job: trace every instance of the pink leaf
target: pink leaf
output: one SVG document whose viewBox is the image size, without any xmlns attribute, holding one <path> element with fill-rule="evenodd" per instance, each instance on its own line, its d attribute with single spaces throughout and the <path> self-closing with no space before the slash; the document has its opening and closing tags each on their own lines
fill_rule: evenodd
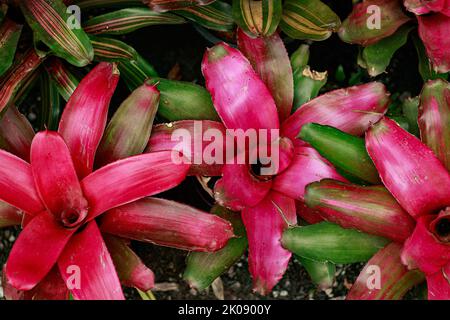
<svg viewBox="0 0 450 320">
<path fill-rule="evenodd" d="M 296 217 L 295 204 L 294 200 L 285 196 L 275 192 L 271 192 L 265 199 L 252 208 L 247 208 L 242 211 L 242 217 L 247 233 L 249 245 L 249 268 L 253 278 L 253 289 L 261 295 L 267 295 L 282 277 L 286 270 L 291 257 L 291 253 L 282 247 L 280 242 L 283 232 L 288 226 L 286 220 L 291 224 L 296 224 Z"/>
<path fill-rule="evenodd" d="M 141 241 L 193 251 L 200 251 L 209 252 L 216 251 L 224 247 L 229 239 L 233 236 L 233 231 L 230 223 L 214 215 L 206 213 L 182 204 L 176 202 L 160 199 L 152 198 L 148 198 L 120 207 L 116 208 L 110 211 L 102 217 L 101 230 L 118 236 L 135 240 Z"/>
<path fill-rule="evenodd" d="M 342 131 L 355 135 L 360 136 L 368 129 L 370 125 L 378 121 L 386 111 L 389 103 L 389 95 L 384 85 L 377 82 L 371 82 L 371 83 L 333 91 L 324 94 L 303 105 L 285 121 L 282 125 L 281 135 L 288 137 L 292 140 L 296 138 L 304 124 L 313 122 L 319 124 L 332 126 Z"/>
<path fill-rule="evenodd" d="M 130 157 L 113 163 L 101 168 L 88 176 L 81 182 L 84 194 L 90 205 L 90 211 L 87 218 L 92 219 L 101 214 L 115 207 L 149 196 L 171 189 L 181 183 L 185 178 L 189 169 L 189 165 L 184 163 L 176 163 L 179 158 L 179 152 L 164 151 Z"/>
<path fill-rule="evenodd" d="M 212 96 L 214 105 L 225 126 L 230 129 L 275 129 L 279 128 L 279 121 L 275 103 L 269 91 L 266 86 L 253 69 L 251 65 L 241 52 L 228 46 L 226 43 L 220 43 L 207 51 L 204 56 L 202 64 L 202 71 L 206 81 L 206 86 Z"/>
<path fill-rule="evenodd" d="M 408 213 L 415 217 L 441 209 L 450 203 L 450 176 L 446 169 L 429 148 L 414 136 L 405 131 L 393 121 L 384 117 L 380 122 L 373 126 L 366 135 L 366 147 L 386 187 Z"/>
<path fill-rule="evenodd" d="M 83 195 L 80 185 L 69 150 L 61 136 L 56 132 L 44 131 L 37 134 L 32 143 L 31 156 L 31 165 L 35 183 L 39 193 L 48 210 L 67 227 L 74 227 L 84 220 L 87 215 L 89 205 Z"/>
<path fill-rule="evenodd" d="M 82 80 L 68 102 L 63 112 L 59 127 L 59 132 L 63 137 L 71 152 L 72 156 L 78 176 L 81 179 L 91 173 L 93 168 L 95 154 L 102 137 L 106 124 L 109 104 L 119 79 L 118 71 L 115 65 L 108 63 L 100 63 Z"/>
<path fill-rule="evenodd" d="M 62 227 L 49 212 L 44 211 L 31 220 L 20 234 L 13 247 L 10 253 L 6 268 L 6 274 L 8 282 L 17 289 L 22 290 L 29 290 L 36 286 L 48 273 L 55 264 L 59 256 L 76 229 L 67 229 Z"/>
<path fill-rule="evenodd" d="M 87 224 L 86 228 L 74 235 L 66 247 L 58 260 L 58 265 L 62 276 L 71 291 L 74 299 L 81 300 L 124 300 L 122 289 L 110 255 L 95 221 L 92 221 Z"/>
</svg>

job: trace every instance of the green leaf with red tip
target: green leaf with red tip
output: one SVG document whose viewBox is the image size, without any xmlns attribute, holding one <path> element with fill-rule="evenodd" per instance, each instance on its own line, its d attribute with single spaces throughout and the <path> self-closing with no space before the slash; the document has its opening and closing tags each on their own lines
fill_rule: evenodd
<svg viewBox="0 0 450 320">
<path fill-rule="evenodd" d="M 366 265 L 353 285 L 347 296 L 347 300 L 399 300 L 412 288 L 425 280 L 424 274 L 417 270 L 413 270 L 409 271 L 402 263 L 400 257 L 402 246 L 396 243 L 391 243 L 382 249 L 373 256 Z"/>
<path fill-rule="evenodd" d="M 408 22 L 411 18 L 406 15 L 403 11 L 401 3 L 397 0 L 366 0 L 355 5 L 352 12 L 343 23 L 339 31 L 339 37 L 345 42 L 367 46 L 375 43 L 382 39 L 393 35 L 399 27 Z"/>
<path fill-rule="evenodd" d="M 22 25 L 16 23 L 9 19 L 5 19 L 0 26 L 0 76 L 2 76 L 11 66 L 13 62 L 16 50 L 21 33 L 22 29 Z"/>
<path fill-rule="evenodd" d="M 291 55 L 290 60 L 292 68 L 294 72 L 298 69 L 304 68 L 308 65 L 310 54 L 309 45 L 303 44 L 301 44 L 297 50 Z"/>
<path fill-rule="evenodd" d="M 170 80 L 159 78 L 154 69 L 147 61 L 138 54 L 136 60 L 124 60 L 119 62 L 119 69 L 129 89 L 133 90 L 140 86 L 146 81 L 155 85 L 160 92 L 160 102 L 158 110 L 158 115 L 170 121 L 187 120 L 220 120 L 212 103 L 211 96 L 206 89 L 193 83 L 187 82 Z M 116 41 L 107 40 L 111 43 L 116 43 Z"/>
<path fill-rule="evenodd" d="M 247 34 L 255 36 L 269 36 L 275 32 L 281 19 L 282 11 L 282 0 L 233 0 L 233 15 L 234 19 L 240 28 L 244 30 Z"/>
<path fill-rule="evenodd" d="M 187 259 L 187 265 L 183 275 L 183 279 L 188 282 L 190 286 L 199 290 L 203 290 L 210 286 L 215 279 L 225 272 L 241 258 L 248 246 L 245 228 L 239 215 L 239 213 L 231 211 L 217 205 L 212 208 L 211 212 L 232 223 L 234 232 L 237 238 L 230 239 L 225 247 L 219 251 L 210 253 L 196 252 L 191 252 Z"/>
<path fill-rule="evenodd" d="M 361 57 L 362 61 L 358 62 L 361 66 L 367 69 L 370 76 L 375 77 L 385 72 L 393 56 L 398 49 L 406 44 L 409 33 L 413 28 L 412 26 L 406 25 L 397 30 L 394 34 L 366 47 L 362 50 Z"/>
<path fill-rule="evenodd" d="M 188 82 L 176 81 L 159 78 L 151 80 L 156 84 L 161 94 L 161 98 L 158 113 L 162 117 L 170 121 L 187 120 L 212 120 L 219 121 L 219 117 L 212 103 L 211 96 L 206 89 L 198 85 Z"/>
<path fill-rule="evenodd" d="M 351 229 L 345 229 L 335 224 L 327 222 L 320 223 L 303 227 L 294 227 L 286 230 L 283 235 L 282 244 L 286 249 L 301 257 L 307 258 L 315 261 L 330 262 L 338 264 L 344 264 L 368 261 L 371 257 L 389 242 L 387 239 L 367 234 Z"/>
<path fill-rule="evenodd" d="M 84 30 L 88 33 L 96 35 L 102 34 L 113 35 L 121 35 L 133 32 L 142 28 L 154 25 L 179 24 L 187 23 L 185 19 L 179 16 L 168 13 L 161 13 L 155 12 L 147 8 L 129 8 L 108 13 L 92 18 L 83 24 Z"/>
<path fill-rule="evenodd" d="M 157 89 L 153 85 L 145 84 L 132 92 L 130 96 L 124 101 L 113 116 L 104 133 L 96 154 L 96 166 L 100 167 L 115 161 L 128 157 L 140 154 L 143 152 L 149 140 L 153 123 L 158 107 L 160 95 Z"/>
<path fill-rule="evenodd" d="M 8 71 L 0 80 L 0 115 L 3 110 L 6 107 L 10 104 L 15 102 L 15 99 L 21 94 L 19 94 L 25 85 L 31 83 L 27 82 L 34 72 L 45 58 L 38 56 L 32 48 L 25 53 L 17 57 L 12 67 Z"/>
<path fill-rule="evenodd" d="M 145 266 L 145 265 L 129 246 L 127 240 L 106 234 L 101 234 L 104 240 L 113 261 L 116 271 L 121 283 L 126 286 L 138 288 L 140 290 L 147 291 L 153 288 L 154 284 L 154 275 L 152 271 Z"/>
<path fill-rule="evenodd" d="M 416 98 L 408 98 L 403 102 L 402 107 L 402 111 L 404 116 L 408 123 L 408 131 L 418 137 L 419 137 L 420 133 L 418 123 L 418 116 L 419 110 L 418 112 L 420 101 L 419 97 L 414 97 Z"/>
<path fill-rule="evenodd" d="M 63 58 L 75 66 L 82 67 L 90 63 L 93 59 L 94 54 L 92 46 L 87 35 L 82 28 L 69 22 L 73 17 L 68 13 L 67 8 L 61 0 L 29 0 L 25 1 L 20 1 L 20 6 L 29 26 L 31 27 L 34 33 L 34 41 L 37 47 L 42 41 L 56 56 Z"/>
<path fill-rule="evenodd" d="M 366 150 L 364 139 L 351 135 L 329 126 L 310 123 L 303 126 L 299 136 L 303 140 L 307 142 L 315 148 L 319 153 L 333 164 L 338 170 L 342 174 L 347 178 L 356 182 L 365 181 L 374 184 L 381 182 L 377 171 Z"/>
<path fill-rule="evenodd" d="M 159 12 L 163 12 L 173 10 L 177 10 L 188 7 L 195 6 L 200 6 L 207 5 L 214 2 L 216 0 L 142 0 L 144 4 L 146 4 L 153 10 Z"/>
<path fill-rule="evenodd" d="M 325 40 L 331 36 L 333 32 L 337 31 L 341 24 L 341 20 L 329 7 L 319 0 L 287 0 L 284 4 L 282 18 L 280 24 L 281 30 L 290 37 L 296 39 L 306 39 L 318 41 Z"/>
<path fill-rule="evenodd" d="M 296 257 L 302 265 L 305 268 L 314 284 L 315 284 L 322 290 L 324 290 L 332 287 L 335 280 L 336 267 L 334 263 L 328 262 L 321 262 L 298 256 Z"/>
<path fill-rule="evenodd" d="M 216 1 L 208 5 L 202 6 L 193 6 L 174 11 L 174 13 L 178 14 L 208 29 L 225 32 L 233 31 L 234 27 L 234 21 L 232 15 L 232 7 L 228 3 L 221 1 Z"/>
<path fill-rule="evenodd" d="M 76 89 L 80 81 L 76 76 L 72 74 L 68 68 L 57 58 L 53 58 L 46 61 L 45 66 L 46 70 L 59 93 L 63 98 L 67 102 L 70 98 Z"/>
<path fill-rule="evenodd" d="M 319 72 L 311 70 L 309 66 L 305 66 L 294 71 L 293 77 L 294 79 L 294 99 L 292 111 L 294 112 L 304 104 L 317 97 L 320 91 L 327 82 L 328 78 L 328 72 Z"/>
<path fill-rule="evenodd" d="M 436 155 L 447 168 L 450 169 L 450 83 L 442 79 L 435 80 L 429 81 L 424 85 L 421 95 L 418 120 L 422 141 L 432 149 Z"/>
<path fill-rule="evenodd" d="M 415 225 L 414 221 L 392 196 L 387 189 L 381 186 L 365 187 L 327 179 L 319 182 L 312 183 L 306 188 L 305 201 L 308 207 L 318 212 L 323 219 L 330 222 L 336 223 L 345 228 L 353 228 L 371 234 L 391 239 L 395 241 L 402 242 L 406 240 L 412 233 Z"/>
<path fill-rule="evenodd" d="M 293 90 L 293 74 L 288 54 L 283 42 L 278 33 L 274 33 L 270 36 L 252 38 L 239 29 L 238 32 L 238 46 L 241 51 L 249 60 L 255 70 L 266 85 L 275 101 L 278 111 L 280 121 L 286 119 L 291 113 L 294 93 Z"/>
<path fill-rule="evenodd" d="M 41 105 L 42 103 L 41 112 L 39 115 L 39 122 L 41 130 L 47 129 L 56 131 L 58 129 L 59 121 L 61 114 L 62 109 L 59 92 L 57 87 L 55 83 L 51 80 L 49 74 L 45 72 L 41 74 L 40 84 L 41 88 Z"/>
</svg>

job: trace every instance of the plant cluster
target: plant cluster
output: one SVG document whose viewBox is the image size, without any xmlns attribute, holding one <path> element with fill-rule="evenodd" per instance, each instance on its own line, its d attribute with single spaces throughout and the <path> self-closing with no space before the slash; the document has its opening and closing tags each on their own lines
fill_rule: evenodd
<svg viewBox="0 0 450 320">
<path fill-rule="evenodd" d="M 246 254 L 255 292 L 267 296 L 284 275 L 293 256 L 304 266 L 314 283 L 322 290 L 333 286 L 337 264 L 366 263 L 346 299 L 401 299 L 412 288 L 425 282 L 429 299 L 450 299 L 450 84 L 446 81 L 450 67 L 450 0 L 362 0 L 343 19 L 331 9 L 339 5 L 317 0 L 49 0 L 0 0 L 0 227 L 20 226 L 21 231 L 2 269 L 2 286 L 6 299 L 124 299 L 122 286 L 137 288 L 143 295 L 150 295 L 156 279 L 152 271 L 131 248 L 130 240 L 189 251 L 183 278 L 192 288 L 205 289 Z M 205 86 L 161 77 L 148 60 L 126 42 L 124 35 L 154 25 L 189 24 L 214 44 L 205 51 L 201 65 Z M 309 47 L 334 35 L 342 41 L 359 46 L 357 64 L 365 74 L 343 86 L 327 86 L 328 73 L 311 70 Z M 390 92 L 380 76 L 386 73 L 395 54 L 410 38 L 414 44 L 423 87 L 419 97 L 401 98 L 401 92 Z M 189 176 L 197 178 L 214 203 L 209 213 L 157 195 L 178 186 Z M 120 80 L 130 91 L 129 95 L 114 111 L 110 104 Z M 20 106 L 38 91 L 41 101 L 33 119 Z M 289 56 L 286 44 L 297 42 L 298 49 Z"/>
</svg>

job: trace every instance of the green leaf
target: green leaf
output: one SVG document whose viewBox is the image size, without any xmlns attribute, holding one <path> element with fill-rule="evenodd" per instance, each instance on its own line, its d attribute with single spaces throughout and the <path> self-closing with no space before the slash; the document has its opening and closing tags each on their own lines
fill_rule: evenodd
<svg viewBox="0 0 450 320">
<path fill-rule="evenodd" d="M 414 98 L 409 98 L 404 101 L 402 105 L 402 110 L 405 117 L 408 123 L 409 132 L 413 134 L 418 137 L 420 137 L 420 132 L 418 124 L 418 120 L 419 108 L 420 100 L 419 96 Z"/>
<path fill-rule="evenodd" d="M 83 25 L 86 32 L 96 35 L 100 34 L 115 35 L 121 35 L 129 33 L 145 27 L 154 25 L 179 24 L 187 23 L 185 19 L 181 17 L 168 13 L 160 13 L 152 11 L 147 8 L 128 8 L 104 14 L 93 18 L 89 20 Z"/>
<path fill-rule="evenodd" d="M 367 152 L 364 139 L 348 134 L 330 126 L 326 126 L 313 123 L 310 123 L 303 126 L 299 136 L 303 140 L 307 142 L 315 148 L 319 153 L 333 164 L 337 168 L 340 173 L 350 180 L 357 182 L 366 181 L 373 184 L 381 183 L 378 172 Z"/>
<path fill-rule="evenodd" d="M 292 38 L 297 39 L 307 39 L 319 41 L 329 38 L 333 32 L 337 31 L 341 23 L 340 19 L 329 7 L 319 0 L 287 0 L 284 4 L 282 18 L 280 24 L 282 31 Z"/>
<path fill-rule="evenodd" d="M 215 279 L 225 272 L 240 259 L 245 252 L 248 246 L 247 236 L 246 238 L 245 228 L 240 218 L 239 213 L 233 212 L 217 205 L 212 209 L 212 213 L 216 214 L 222 218 L 232 222 L 234 233 L 236 234 L 237 238 L 230 239 L 224 248 L 216 252 L 207 253 L 205 252 L 191 252 L 187 259 L 187 266 L 183 276 L 183 279 L 188 282 L 190 286 L 199 290 L 203 290 L 212 284 Z"/>
<path fill-rule="evenodd" d="M 233 6 L 232 10 L 234 19 L 240 28 L 250 35 L 265 36 L 269 36 L 275 32 L 279 24 L 282 13 L 282 0 L 233 0 Z"/>
<path fill-rule="evenodd" d="M 310 53 L 309 45 L 305 44 L 301 44 L 297 50 L 291 55 L 290 60 L 292 68 L 295 72 L 298 69 L 302 69 L 307 66 L 309 61 Z"/>
<path fill-rule="evenodd" d="M 212 102 L 211 96 L 206 89 L 198 85 L 189 82 L 175 81 L 160 78 L 152 80 L 157 83 L 157 87 L 161 94 L 161 98 L 159 107 L 158 114 L 169 121 L 188 120 L 211 120 L 220 121 L 220 119 L 216 112 Z"/>
<path fill-rule="evenodd" d="M 293 107 L 292 111 L 294 112 L 304 104 L 317 97 L 321 89 L 327 82 L 328 76 L 327 72 L 319 72 L 311 70 L 309 66 L 305 66 L 305 67 L 295 70 L 293 75 L 294 79 L 294 100 Z"/>
<path fill-rule="evenodd" d="M 2 76 L 11 66 L 13 62 L 18 43 L 21 33 L 23 26 L 18 24 L 7 18 L 3 22 L 0 27 L 0 76 Z"/>
<path fill-rule="evenodd" d="M 66 60 L 70 63 L 76 66 L 81 67 L 85 66 L 93 60 L 94 52 L 88 37 L 81 27 L 77 28 L 68 23 L 73 17 L 67 12 L 67 8 L 61 0 L 29 0 L 25 1 L 20 1 L 20 7 L 29 25 L 34 32 L 34 40 L 36 48 L 39 47 L 39 43 L 43 43 L 56 55 Z"/>
<path fill-rule="evenodd" d="M 119 68 L 122 77 L 131 91 L 135 89 L 149 79 L 153 83 L 157 85 L 157 88 L 160 92 L 160 102 L 158 110 L 158 115 L 170 121 L 187 120 L 214 120 L 219 121 L 219 117 L 216 112 L 212 102 L 211 96 L 206 89 L 193 83 L 187 82 L 168 80 L 155 76 L 154 71 L 149 63 L 141 57 L 135 61 L 123 61 L 119 63 Z"/>
<path fill-rule="evenodd" d="M 286 230 L 283 235 L 282 240 L 282 245 L 288 250 L 301 257 L 322 262 L 332 262 L 336 264 L 343 264 L 369 261 L 369 259 L 389 242 L 387 239 L 367 234 L 351 229 L 345 229 L 335 224 L 325 222 L 320 223 L 303 227 L 294 227 Z"/>
<path fill-rule="evenodd" d="M 311 278 L 314 284 L 316 284 L 320 289 L 324 290 L 332 287 L 335 279 L 336 267 L 334 263 L 328 262 L 320 262 L 305 258 L 304 257 L 296 256 L 296 257 L 306 270 Z"/>
<path fill-rule="evenodd" d="M 234 30 L 234 23 L 232 15 L 232 8 L 228 3 L 220 1 L 216 1 L 211 4 L 204 6 L 194 6 L 175 11 L 174 12 L 204 27 L 212 30 L 228 32 Z"/>
<path fill-rule="evenodd" d="M 375 77 L 383 73 L 389 65 L 392 58 L 395 52 L 401 47 L 406 44 L 408 37 L 409 32 L 414 28 L 408 25 L 402 27 L 393 35 L 383 39 L 374 44 L 370 45 L 366 47 L 362 50 L 360 66 L 367 69 L 370 76 Z"/>
</svg>

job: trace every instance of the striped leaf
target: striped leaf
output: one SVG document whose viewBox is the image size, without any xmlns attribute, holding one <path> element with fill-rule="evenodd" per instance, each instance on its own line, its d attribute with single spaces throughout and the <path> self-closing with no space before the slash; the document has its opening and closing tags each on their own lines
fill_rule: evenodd
<svg viewBox="0 0 450 320">
<path fill-rule="evenodd" d="M 36 46 L 40 48 L 40 43 L 44 44 L 56 55 L 66 60 L 73 65 L 81 67 L 85 66 L 91 62 L 94 54 L 92 46 L 86 33 L 80 28 L 72 27 L 72 24 L 68 23 L 73 17 L 67 12 L 67 8 L 61 0 L 28 0 L 26 1 L 20 1 L 20 7 L 29 25 L 34 32 L 34 39 Z"/>
<path fill-rule="evenodd" d="M 206 5 L 213 3 L 216 0 L 143 0 L 143 3 L 149 6 L 149 8 L 155 11 L 159 12 L 163 12 L 173 10 L 177 10 L 188 7 L 199 5 L 199 6 Z"/>
<path fill-rule="evenodd" d="M 35 85 L 38 83 L 40 72 L 40 68 L 38 67 L 27 76 L 26 77 L 20 85 L 18 90 L 16 92 L 13 99 L 13 103 L 16 105 L 22 105 L 22 104 L 26 99 L 31 91 L 34 90 Z"/>
<path fill-rule="evenodd" d="M 44 58 L 38 55 L 35 50 L 31 49 L 24 54 L 18 57 L 14 63 L 14 64 L 0 81 L 0 115 L 3 109 L 13 102 L 20 91 L 31 75 L 37 68 L 40 65 Z"/>
<path fill-rule="evenodd" d="M 49 75 L 45 71 L 41 75 L 40 83 L 41 91 L 41 102 L 42 108 L 39 117 L 39 122 L 40 130 L 48 129 L 51 130 L 57 130 L 61 113 L 62 108 L 61 104 L 60 97 L 56 84 L 52 81 Z"/>
<path fill-rule="evenodd" d="M 69 3 L 79 6 L 82 10 L 102 8 L 126 8 L 138 6 L 144 6 L 143 1 L 141 0 L 74 0 Z"/>
<path fill-rule="evenodd" d="M 95 56 L 95 60 L 100 61 L 115 62 L 124 61 L 131 60 L 129 61 L 137 60 L 139 56 L 135 49 L 123 42 L 115 39 L 99 36 L 90 35 L 91 42 L 94 48 Z"/>
<path fill-rule="evenodd" d="M 203 6 L 194 6 L 175 11 L 174 12 L 206 28 L 218 31 L 232 31 L 234 27 L 234 23 L 232 15 L 232 8 L 227 2 L 217 1 L 209 5 Z"/>
<path fill-rule="evenodd" d="M 337 31 L 341 23 L 340 18 L 325 4 L 318 0 L 287 0 L 284 5 L 283 10 L 283 15 L 280 24 L 282 31 L 292 38 L 297 39 L 306 39 L 318 41 L 324 40 L 330 37 L 333 32 Z"/>
<path fill-rule="evenodd" d="M 233 16 L 236 22 L 242 30 L 249 34 L 258 35 L 269 36 L 275 32 L 282 16 L 282 0 L 233 0 Z"/>
<path fill-rule="evenodd" d="M 22 29 L 22 25 L 20 25 L 7 18 L 6 18 L 0 27 L 0 76 L 4 74 L 11 66 L 13 62 L 17 46 L 21 33 Z"/>
<path fill-rule="evenodd" d="M 152 11 L 147 8 L 128 8 L 104 14 L 93 18 L 89 20 L 83 25 L 86 32 L 97 35 L 99 34 L 118 35 L 126 34 L 148 26 L 170 24 L 182 24 L 186 22 L 184 18 L 168 13 L 160 13 Z"/>
<path fill-rule="evenodd" d="M 58 58 L 53 58 L 45 62 L 45 67 L 48 73 L 51 77 L 54 84 L 57 90 L 62 97 L 67 102 L 75 90 L 79 83 L 79 81 L 64 65 Z"/>
</svg>

